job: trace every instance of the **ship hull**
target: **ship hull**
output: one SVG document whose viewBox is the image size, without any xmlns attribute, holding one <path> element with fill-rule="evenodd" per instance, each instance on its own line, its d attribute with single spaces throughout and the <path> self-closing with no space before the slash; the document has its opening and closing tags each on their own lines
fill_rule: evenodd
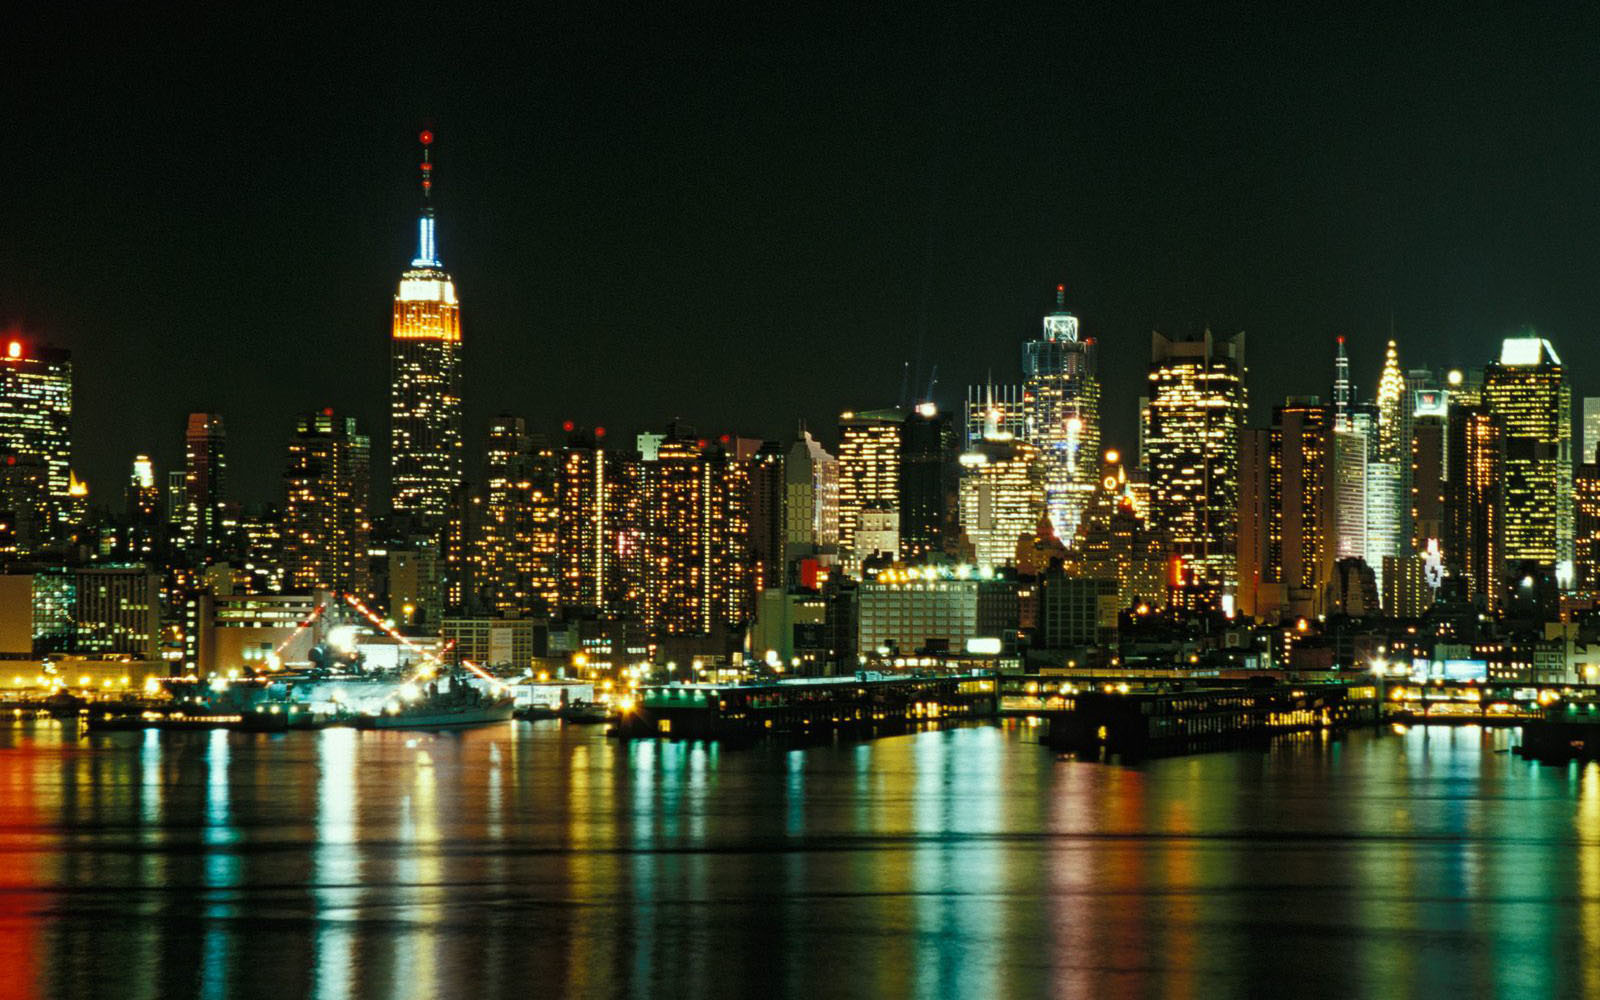
<svg viewBox="0 0 1600 1000">
<path fill-rule="evenodd" d="M 458 710 L 444 709 L 423 709 L 368 717 L 360 721 L 361 728 L 380 729 L 411 729 L 432 730 L 462 728 L 492 724 L 506 721 L 512 718 L 514 707 L 508 700 L 505 704 L 469 707 Z"/>
</svg>

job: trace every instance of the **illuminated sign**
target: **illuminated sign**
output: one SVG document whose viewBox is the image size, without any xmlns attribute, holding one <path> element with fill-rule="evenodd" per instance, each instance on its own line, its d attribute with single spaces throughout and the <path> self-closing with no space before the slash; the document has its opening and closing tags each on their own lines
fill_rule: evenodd
<svg viewBox="0 0 1600 1000">
<path fill-rule="evenodd" d="M 1448 391 L 1441 389 L 1422 389 L 1414 391 L 1414 400 L 1413 411 L 1416 416 L 1446 416 L 1448 409 Z"/>
<path fill-rule="evenodd" d="M 989 637 L 973 637 L 966 640 L 966 652 L 970 654 L 987 655 L 996 655 L 1002 652 L 1002 643 L 999 638 Z"/>
</svg>

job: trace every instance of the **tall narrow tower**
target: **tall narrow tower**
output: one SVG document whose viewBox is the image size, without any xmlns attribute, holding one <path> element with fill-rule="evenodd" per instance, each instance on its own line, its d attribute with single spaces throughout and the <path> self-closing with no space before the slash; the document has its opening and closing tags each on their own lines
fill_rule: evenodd
<svg viewBox="0 0 1600 1000">
<path fill-rule="evenodd" d="M 1352 421 L 1353 388 L 1350 377 L 1349 363 L 1345 347 L 1345 339 L 1341 334 L 1337 339 L 1336 371 L 1333 387 L 1333 395 L 1336 430 L 1347 431 L 1351 429 Z"/>
<path fill-rule="evenodd" d="M 420 133 L 422 205 L 418 223 L 418 249 L 409 269 L 402 274 L 394 304 L 391 350 L 391 443 L 394 513 L 439 527 L 447 519 L 452 499 L 463 476 L 461 342 L 459 305 L 453 280 L 443 268 L 436 251 L 434 210 L 431 199 L 433 134 L 426 130 Z"/>
</svg>

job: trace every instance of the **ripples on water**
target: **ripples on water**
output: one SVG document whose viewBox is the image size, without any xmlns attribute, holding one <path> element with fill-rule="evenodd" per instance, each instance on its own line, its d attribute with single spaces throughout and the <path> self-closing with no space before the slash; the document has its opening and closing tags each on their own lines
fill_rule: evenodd
<svg viewBox="0 0 1600 1000">
<path fill-rule="evenodd" d="M 1286 739 L 1272 748 L 1167 759 L 1132 768 L 1057 761 L 1015 728 L 965 728 L 835 747 L 722 751 L 711 745 L 609 742 L 595 729 L 519 723 L 447 736 L 338 730 L 272 736 L 222 733 L 113 734 L 77 741 L 48 721 L 0 727 L 0 995 L 149 997 L 828 996 L 1600 995 L 1600 767 L 1547 768 L 1501 753 L 1514 736 L 1475 728 Z"/>
</svg>

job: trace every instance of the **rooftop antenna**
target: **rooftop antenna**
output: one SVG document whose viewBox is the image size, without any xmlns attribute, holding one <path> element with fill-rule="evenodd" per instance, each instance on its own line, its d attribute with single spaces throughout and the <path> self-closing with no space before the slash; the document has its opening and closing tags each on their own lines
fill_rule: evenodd
<svg viewBox="0 0 1600 1000">
<path fill-rule="evenodd" d="M 425 128 L 418 135 L 421 151 L 420 176 L 423 203 L 419 224 L 419 240 L 417 257 L 413 262 L 413 266 L 439 267 L 436 249 L 434 209 L 431 200 L 432 175 L 431 146 L 434 140 L 434 135 L 431 130 Z"/>
</svg>

